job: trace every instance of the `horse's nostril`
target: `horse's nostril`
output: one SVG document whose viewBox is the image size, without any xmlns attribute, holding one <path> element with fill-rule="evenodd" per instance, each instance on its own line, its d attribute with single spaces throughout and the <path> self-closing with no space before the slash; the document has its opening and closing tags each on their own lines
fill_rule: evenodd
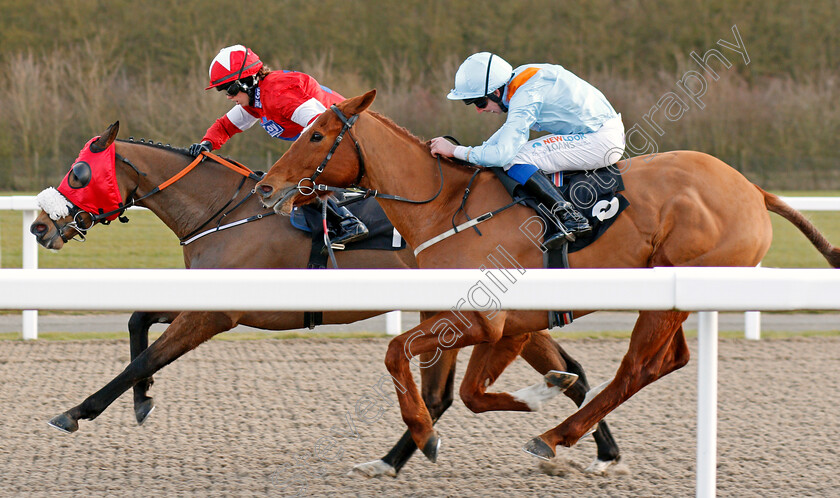
<svg viewBox="0 0 840 498">
<path fill-rule="evenodd" d="M 31 225 L 30 230 L 32 234 L 37 236 L 42 234 L 46 232 L 47 228 L 45 224 L 40 223 L 36 223 Z"/>
<path fill-rule="evenodd" d="M 272 187 L 268 185 L 263 185 L 259 188 L 264 196 L 270 195 L 273 191 Z"/>
</svg>

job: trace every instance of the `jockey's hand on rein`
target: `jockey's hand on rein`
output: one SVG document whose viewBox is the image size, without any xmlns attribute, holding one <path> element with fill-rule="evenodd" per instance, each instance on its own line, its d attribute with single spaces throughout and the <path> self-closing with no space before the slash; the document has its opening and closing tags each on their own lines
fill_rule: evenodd
<svg viewBox="0 0 840 498">
<path fill-rule="evenodd" d="M 431 140 L 430 145 L 430 151 L 432 156 L 439 154 L 446 157 L 452 157 L 455 149 L 455 145 L 445 138 L 441 137 L 438 137 Z"/>
<path fill-rule="evenodd" d="M 210 152 L 212 149 L 211 143 L 208 141 L 204 141 L 192 144 L 189 148 L 189 152 L 192 156 L 196 157 L 202 153 L 200 152 Z"/>
</svg>

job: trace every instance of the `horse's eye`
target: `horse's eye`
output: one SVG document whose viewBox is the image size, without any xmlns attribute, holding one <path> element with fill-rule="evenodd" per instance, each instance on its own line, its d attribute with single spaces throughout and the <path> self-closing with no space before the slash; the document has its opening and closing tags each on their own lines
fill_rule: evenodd
<svg viewBox="0 0 840 498">
<path fill-rule="evenodd" d="M 318 142 L 322 140 L 324 138 L 322 134 L 321 133 L 316 131 L 317 132 L 314 132 L 310 140 L 312 142 Z"/>
<path fill-rule="evenodd" d="M 76 189 L 84 188 L 90 183 L 92 175 L 90 167 L 87 163 L 82 161 L 77 163 L 72 166 L 68 179 L 68 183 L 71 188 Z"/>
</svg>

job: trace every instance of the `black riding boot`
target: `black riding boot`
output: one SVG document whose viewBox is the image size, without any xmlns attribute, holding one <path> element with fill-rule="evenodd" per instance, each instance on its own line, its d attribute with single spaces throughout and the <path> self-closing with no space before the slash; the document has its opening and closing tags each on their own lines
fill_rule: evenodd
<svg viewBox="0 0 840 498">
<path fill-rule="evenodd" d="M 327 201 L 327 208 L 330 214 L 341 220 L 338 224 L 338 233 L 335 238 L 330 239 L 332 244 L 346 244 L 364 239 L 368 236 L 369 232 L 364 223 L 345 207 L 339 206 L 333 198 L 329 197 Z"/>
<path fill-rule="evenodd" d="M 536 172 L 524 184 L 525 190 L 532 195 L 552 213 L 558 218 L 559 223 L 564 229 L 544 241 L 543 245 L 549 249 L 557 249 L 562 247 L 563 239 L 574 241 L 578 236 L 582 237 L 590 234 L 592 230 L 588 220 L 576 210 L 573 205 L 564 199 L 550 180 L 540 172 Z"/>
</svg>

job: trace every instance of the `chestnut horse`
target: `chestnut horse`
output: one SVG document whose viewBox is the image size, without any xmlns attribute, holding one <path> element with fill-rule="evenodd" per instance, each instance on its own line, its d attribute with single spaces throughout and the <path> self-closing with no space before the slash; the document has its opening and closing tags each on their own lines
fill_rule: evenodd
<svg viewBox="0 0 840 498">
<path fill-rule="evenodd" d="M 102 151 L 115 144 L 114 172 L 121 200 L 146 207 L 156 215 L 182 240 L 199 231 L 266 213 L 259 200 L 250 194 L 256 182 L 245 168 L 233 170 L 209 158 L 181 177 L 194 160 L 183 150 L 157 144 L 116 140 L 119 126 L 115 122 L 90 147 Z M 131 363 L 107 385 L 81 403 L 51 420 L 51 425 L 66 432 L 77 431 L 79 419 L 94 419 L 128 388 L 134 387 L 135 416 L 140 425 L 155 406 L 148 394 L 155 372 L 213 336 L 241 324 L 268 330 L 286 330 L 306 327 L 303 312 L 192 312 L 135 312 L 129 322 Z M 183 246 L 186 268 L 306 268 L 311 245 L 310 235 L 293 228 L 286 217 L 268 216 L 211 234 Z M 575 382 L 565 393 L 578 405 L 582 403 L 588 388 L 584 371 L 544 330 L 525 344 L 515 341 L 501 347 L 515 345 L 525 359 L 544 375 L 553 370 L 573 372 L 561 380 Z M 90 214 L 73 206 L 68 215 L 53 220 L 43 210 L 29 228 L 45 248 L 57 250 L 92 226 Z M 451 351 L 423 373 L 424 398 L 436 418 L 452 403 L 452 391 L 457 351 Z M 338 265 L 343 268 L 415 268 L 416 262 L 410 248 L 398 251 L 372 250 L 339 251 L 336 256 Z M 357 470 L 366 475 L 383 474 L 396 475 L 417 448 L 407 432 L 388 454 L 380 460 L 359 466 Z M 594 434 L 598 447 L 598 454 L 590 469 L 599 471 L 618 460 L 619 452 L 606 424 Z M 348 323 L 382 313 L 374 311 L 358 312 L 323 312 L 323 323 Z M 170 323 L 154 344 L 148 345 L 148 328 L 155 323 Z M 476 394 L 476 403 L 483 402 L 486 410 L 497 409 L 494 398 Z M 560 393 L 559 389 L 543 389 L 550 394 Z M 80 179 L 68 176 L 69 186 Z"/>
<path fill-rule="evenodd" d="M 669 266 L 756 266 L 767 252 L 772 236 L 768 209 L 783 216 L 799 228 L 835 268 L 840 264 L 840 253 L 804 217 L 774 195 L 763 191 L 722 161 L 700 152 L 678 151 L 629 159 L 619 163 L 630 204 L 610 229 L 589 247 L 569 255 L 570 265 L 577 268 L 619 268 Z M 265 205 L 287 214 L 293 205 L 306 203 L 329 188 L 357 186 L 373 191 L 391 221 L 412 247 L 418 247 L 451 229 L 468 185 L 471 191 L 465 210 L 478 218 L 507 204 L 510 198 L 493 173 L 483 171 L 472 181 L 473 172 L 446 159 L 430 157 L 429 146 L 378 113 L 365 112 L 374 100 L 375 90 L 336 105 L 322 115 L 271 168 L 257 186 Z M 555 456 L 556 445 L 572 446 L 605 416 L 646 385 L 685 365 L 690 357 L 682 326 L 689 313 L 681 311 L 641 311 L 631 335 L 629 347 L 613 379 L 592 391 L 582 407 L 556 427 L 527 442 L 524 451 L 545 459 Z M 403 418 L 419 448 L 436 448 L 438 439 L 430 415 L 422 402 L 409 370 L 410 354 L 476 345 L 475 349 L 547 326 L 547 313 L 532 311 L 455 311 L 439 313 L 391 341 L 385 360 L 388 371 L 407 390 L 397 392 Z M 416 257 L 420 268 L 480 268 L 486 256 L 501 244 L 523 268 L 541 268 L 540 235 L 533 234 L 534 212 L 519 204 L 490 216 L 478 232 L 467 229 L 427 247 Z M 470 361 L 464 382 L 484 383 L 483 372 L 491 369 L 498 375 L 516 356 L 501 350 Z M 458 323 L 457 339 L 438 337 L 439 323 Z M 410 204 L 393 199 L 393 195 L 417 201 Z M 462 391 L 473 392 L 477 385 L 462 385 Z M 577 317 L 591 311 L 578 311 Z"/>
</svg>

